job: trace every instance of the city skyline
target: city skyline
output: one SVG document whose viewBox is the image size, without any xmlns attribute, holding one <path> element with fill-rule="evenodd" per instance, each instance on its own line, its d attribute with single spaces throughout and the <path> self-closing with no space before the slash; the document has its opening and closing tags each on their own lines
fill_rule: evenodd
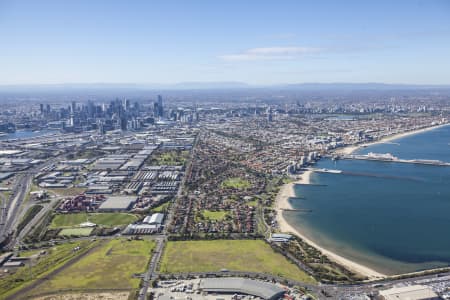
<svg viewBox="0 0 450 300">
<path fill-rule="evenodd" d="M 372 4 L 349 1 L 342 5 L 328 1 L 313 4 L 304 2 L 286 1 L 281 4 L 266 1 L 255 3 L 240 3 L 232 0 L 225 3 L 168 1 L 163 3 L 134 2 L 130 5 L 117 2 L 101 1 L 93 3 L 82 1 L 61 4 L 55 1 L 0 1 L 0 33 L 5 46 L 0 49 L 0 63 L 4 72 L 0 73 L 0 85 L 102 83 L 174 84 L 180 82 L 243 82 L 253 85 L 270 85 L 311 82 L 327 83 L 334 82 L 373 82 L 403 84 L 449 84 L 450 64 L 446 54 L 450 52 L 450 5 L 445 1 L 400 1 L 393 3 L 382 1 Z"/>
</svg>

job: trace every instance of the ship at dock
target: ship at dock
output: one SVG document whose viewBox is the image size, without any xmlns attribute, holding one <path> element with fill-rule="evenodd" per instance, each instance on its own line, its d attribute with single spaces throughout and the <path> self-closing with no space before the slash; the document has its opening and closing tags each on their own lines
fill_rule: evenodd
<svg viewBox="0 0 450 300">
<path fill-rule="evenodd" d="M 321 169 L 315 169 L 312 171 L 322 173 L 341 174 L 342 172 L 342 170 L 330 169 L 323 168 Z"/>
</svg>

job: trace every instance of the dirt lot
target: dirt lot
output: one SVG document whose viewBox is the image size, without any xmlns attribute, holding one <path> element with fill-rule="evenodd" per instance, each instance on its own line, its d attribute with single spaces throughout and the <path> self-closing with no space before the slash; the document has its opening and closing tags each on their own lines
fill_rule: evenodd
<svg viewBox="0 0 450 300">
<path fill-rule="evenodd" d="M 101 293 L 78 293 L 55 295 L 45 296 L 33 298 L 33 300 L 127 300 L 130 292 L 121 292 L 111 293 L 103 292 Z"/>
</svg>

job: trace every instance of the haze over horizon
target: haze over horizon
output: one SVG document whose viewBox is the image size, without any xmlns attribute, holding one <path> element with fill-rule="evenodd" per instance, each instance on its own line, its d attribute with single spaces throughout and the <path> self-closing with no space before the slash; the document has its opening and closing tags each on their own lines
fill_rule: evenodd
<svg viewBox="0 0 450 300">
<path fill-rule="evenodd" d="M 47 0 L 37 2 L 0 0 L 0 33 L 2 40 L 0 51 L 0 85 L 103 83 L 110 84 L 136 83 L 141 84 L 157 83 L 162 85 L 197 82 L 243 82 L 253 85 L 274 85 L 294 83 L 368 83 L 446 85 L 450 84 L 450 4 L 446 1 L 379 1 L 372 3 L 362 3 L 358 1 L 346 1 L 345 5 L 331 1 L 309 3 L 302 1 L 285 1 L 281 4 L 267 1 L 251 2 L 168 1 L 158 2 L 134 1 L 133 5 L 116 1 L 90 1 L 62 2 Z"/>
</svg>

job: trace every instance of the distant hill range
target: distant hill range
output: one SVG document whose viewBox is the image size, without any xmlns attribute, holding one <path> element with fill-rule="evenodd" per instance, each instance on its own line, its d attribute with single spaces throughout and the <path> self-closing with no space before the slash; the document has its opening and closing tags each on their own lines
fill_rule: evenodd
<svg viewBox="0 0 450 300">
<path fill-rule="evenodd" d="M 449 89 L 450 85 L 422 85 L 400 84 L 371 83 L 301 83 L 299 84 L 292 84 L 284 85 L 284 87 L 292 89 L 317 90 L 400 90 L 423 89 Z"/>
</svg>

